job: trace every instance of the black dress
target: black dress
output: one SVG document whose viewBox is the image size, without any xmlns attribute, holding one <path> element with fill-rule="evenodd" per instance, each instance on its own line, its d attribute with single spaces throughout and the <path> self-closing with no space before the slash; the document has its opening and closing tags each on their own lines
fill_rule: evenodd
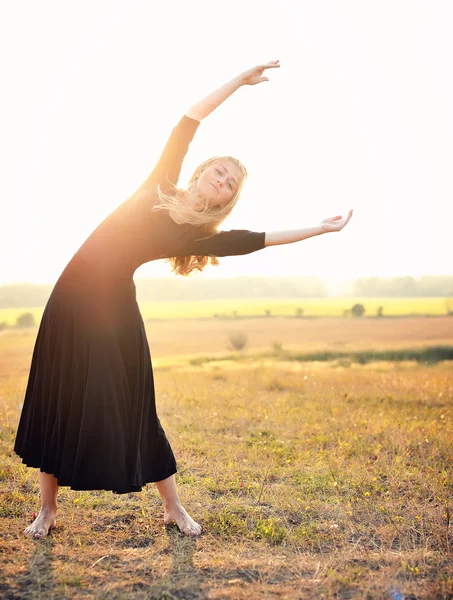
<svg viewBox="0 0 453 600">
<path fill-rule="evenodd" d="M 152 363 L 144 326 L 137 302 L 133 274 L 140 265 L 148 261 L 176 256 L 206 255 L 219 256 L 247 254 L 263 248 L 265 233 L 242 230 L 222 231 L 200 240 L 200 227 L 187 224 L 178 224 L 163 210 L 153 212 L 151 208 L 157 200 L 156 185 L 168 190 L 168 181 L 177 184 L 183 160 L 200 122 L 184 115 L 172 132 L 158 163 L 142 189 L 124 202 L 99 225 L 70 261 L 56 283 L 45 308 L 36 339 L 25 397 L 14 448 L 25 464 L 55 476 L 60 484 L 78 490 L 106 489 L 119 493 L 138 491 L 148 482 L 160 481 L 177 472 L 175 458 L 156 413 Z"/>
</svg>

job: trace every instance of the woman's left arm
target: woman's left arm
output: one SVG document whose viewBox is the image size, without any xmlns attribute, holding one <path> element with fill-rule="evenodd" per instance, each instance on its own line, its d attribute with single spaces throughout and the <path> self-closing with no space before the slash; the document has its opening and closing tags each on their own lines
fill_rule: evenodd
<svg viewBox="0 0 453 600">
<path fill-rule="evenodd" d="M 192 106 L 185 114 L 189 117 L 195 120 L 200 121 L 206 117 L 218 107 L 222 103 L 237 90 L 244 85 L 253 85 L 265 81 L 269 81 L 267 77 L 262 77 L 264 70 L 271 68 L 280 68 L 279 59 L 265 64 L 259 65 L 242 73 L 225 84 Z"/>
<path fill-rule="evenodd" d="M 274 245 L 278 245 L 292 243 L 325 233 L 339 231 L 344 228 L 352 216 L 354 210 L 350 209 L 348 216 L 343 219 L 341 215 L 338 215 L 332 218 L 327 218 L 322 221 L 320 225 L 310 227 L 296 230 L 288 230 L 282 231 L 266 232 L 264 246 L 266 247 Z"/>
</svg>

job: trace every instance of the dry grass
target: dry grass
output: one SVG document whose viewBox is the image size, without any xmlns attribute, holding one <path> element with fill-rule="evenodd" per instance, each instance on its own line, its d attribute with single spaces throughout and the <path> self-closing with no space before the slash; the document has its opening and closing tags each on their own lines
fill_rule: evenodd
<svg viewBox="0 0 453 600">
<path fill-rule="evenodd" d="M 163 526 L 161 502 L 152 483 L 141 493 L 119 496 L 106 492 L 75 492 L 63 487 L 60 493 L 58 527 L 50 538 L 37 542 L 25 539 L 21 532 L 39 506 L 36 470 L 24 468 L 12 449 L 34 339 L 32 331 L 29 336 L 3 336 L 0 340 L 1 357 L 0 384 L 1 491 L 0 520 L 2 567 L 0 594 L 6 598 L 223 598 L 341 598 L 446 600 L 453 597 L 452 473 L 453 373 L 451 361 L 425 367 L 412 362 L 359 364 L 313 363 L 290 364 L 275 358 L 266 362 L 219 363 L 200 366 L 167 366 L 155 370 L 159 414 L 179 461 L 178 485 L 184 504 L 205 529 L 200 539 L 189 539 Z M 405 330 L 392 344 L 427 342 L 420 319 L 419 338 Z M 317 333 L 328 347 L 328 336 L 321 325 Z M 224 334 L 212 332 L 213 347 Z M 206 354 L 208 349 L 200 343 L 193 351 Z M 281 327 L 279 339 L 285 346 L 286 334 Z M 343 329 L 345 343 L 354 343 Z M 369 347 L 383 346 L 379 340 Z"/>
</svg>

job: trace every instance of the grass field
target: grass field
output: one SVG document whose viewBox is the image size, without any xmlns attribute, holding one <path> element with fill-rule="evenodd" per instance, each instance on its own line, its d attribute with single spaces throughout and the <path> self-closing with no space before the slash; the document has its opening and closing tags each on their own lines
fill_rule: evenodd
<svg viewBox="0 0 453 600">
<path fill-rule="evenodd" d="M 36 330 L 5 330 L 0 338 L 0 550 L 2 557 L 0 596 L 6 598 L 194 599 L 327 598 L 382 600 L 444 600 L 453 598 L 452 507 L 453 360 L 428 365 L 406 360 L 360 363 L 344 359 L 322 361 L 289 360 L 297 354 L 317 349 L 357 351 L 453 346 L 453 320 L 449 317 L 377 319 L 289 319 L 281 318 L 235 321 L 149 322 L 147 329 L 153 360 L 158 411 L 178 460 L 178 485 L 184 505 L 205 530 L 199 539 L 190 539 L 163 525 L 161 501 L 152 483 L 138 493 L 118 497 L 108 492 L 75 492 L 62 487 L 59 503 L 58 528 L 44 541 L 30 541 L 21 534 L 38 508 L 37 472 L 23 466 L 12 451 Z M 236 330 L 247 335 L 247 347 L 240 353 L 226 351 L 228 336 Z"/>
<path fill-rule="evenodd" d="M 270 310 L 271 316 L 295 316 L 298 308 L 303 309 L 303 316 L 330 317 L 341 316 L 356 303 L 362 303 L 366 309 L 365 316 L 376 316 L 378 307 L 383 306 L 383 316 L 412 316 L 416 315 L 433 316 L 446 315 L 448 311 L 447 298 L 330 298 L 289 300 L 271 299 L 233 299 L 215 301 L 165 302 L 147 302 L 139 304 L 144 320 L 157 319 L 209 318 L 215 315 L 233 317 L 235 310 L 238 317 L 265 316 L 266 310 Z M 0 309 L 0 323 L 4 322 L 10 325 L 15 325 L 17 317 L 24 313 L 29 312 L 33 314 L 36 322 L 40 321 L 44 307 L 29 307 L 27 308 L 16 308 Z"/>
</svg>

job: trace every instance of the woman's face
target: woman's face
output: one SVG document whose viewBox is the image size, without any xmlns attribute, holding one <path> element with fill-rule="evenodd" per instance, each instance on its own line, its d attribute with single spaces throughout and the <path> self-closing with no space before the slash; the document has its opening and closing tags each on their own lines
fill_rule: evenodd
<svg viewBox="0 0 453 600">
<path fill-rule="evenodd" d="M 237 190 L 243 176 L 239 167 L 229 160 L 225 159 L 210 165 L 205 169 L 197 180 L 194 192 L 203 196 L 209 208 L 220 206 L 224 206 L 233 196 Z"/>
</svg>

